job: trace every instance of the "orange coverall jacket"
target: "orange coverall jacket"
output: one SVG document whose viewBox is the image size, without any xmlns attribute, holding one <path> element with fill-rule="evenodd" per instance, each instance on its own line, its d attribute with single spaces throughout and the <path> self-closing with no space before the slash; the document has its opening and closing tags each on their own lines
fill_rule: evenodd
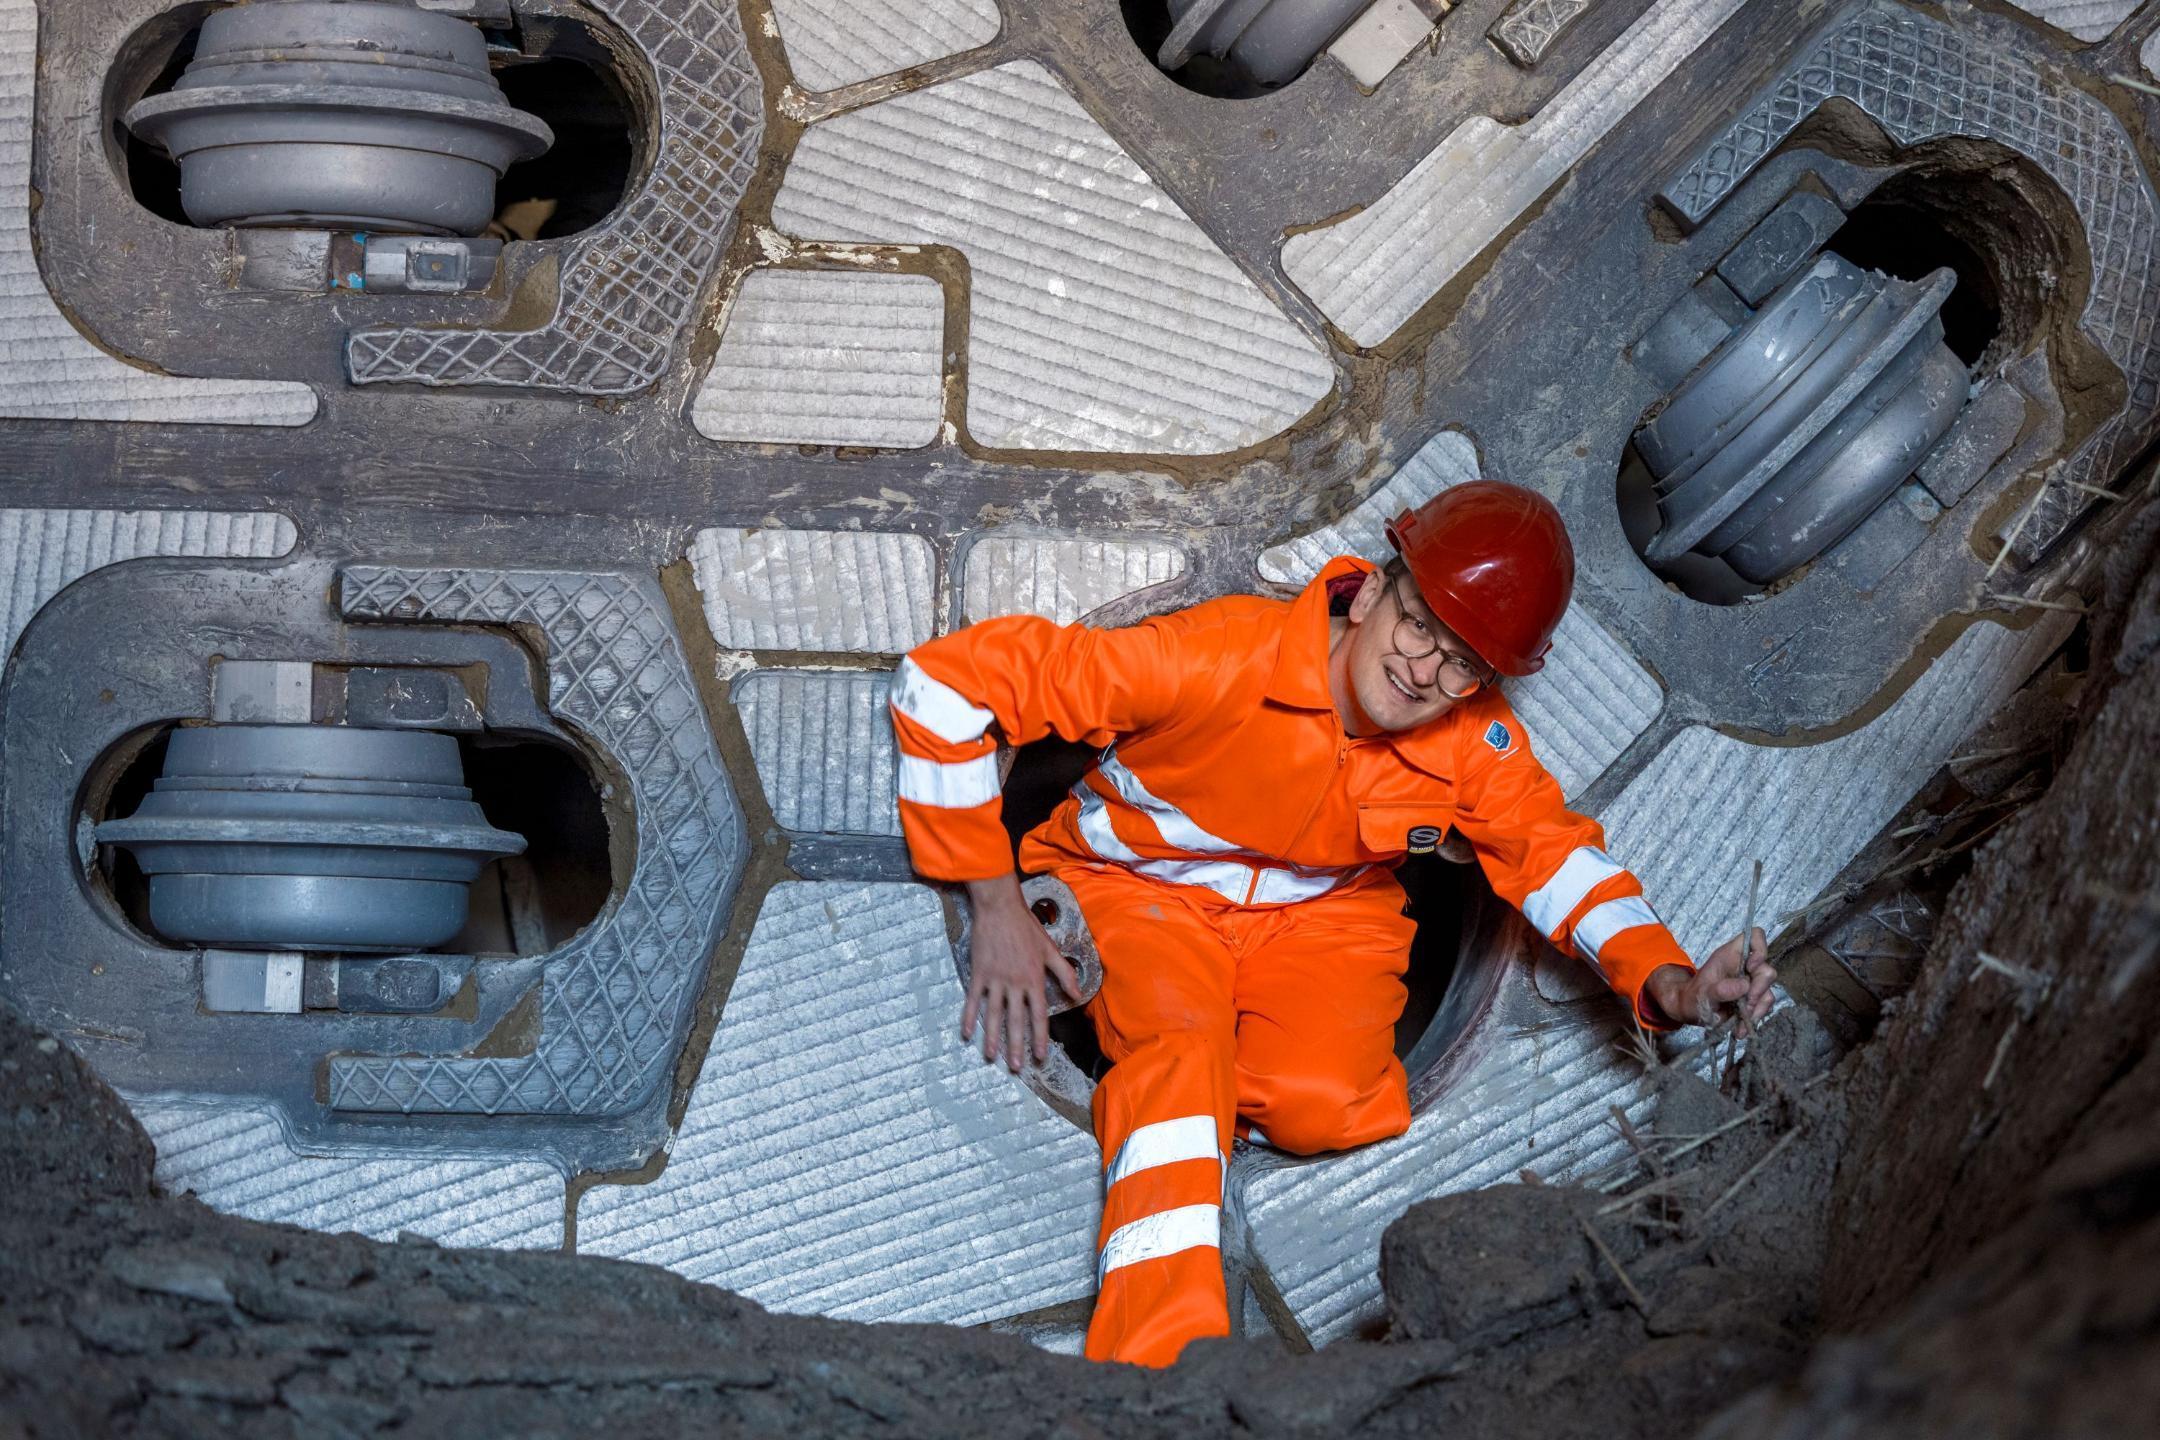
<svg viewBox="0 0 2160 1440">
<path fill-rule="evenodd" d="M 988 879 L 1012 870 L 990 727 L 1015 746 L 1051 735 L 1104 747 L 1101 759 L 1050 818 L 1024 838 L 1019 865 L 1028 873 L 1106 862 L 1168 885 L 1200 886 L 1239 906 L 1282 906 L 1381 879 L 1412 848 L 1433 845 L 1452 828 L 1470 842 L 1492 887 L 1561 950 L 1587 961 L 1648 1025 L 1641 986 L 1657 966 L 1691 962 L 1645 901 L 1639 881 L 1604 851 L 1601 826 L 1568 808 L 1498 686 L 1489 686 L 1417 730 L 1354 739 L 1345 735 L 1327 682 L 1329 582 L 1373 569 L 1359 558 L 1337 557 L 1292 601 L 1232 595 L 1112 631 L 1015 616 L 981 622 L 917 648 L 898 668 L 890 702 L 900 750 L 899 810 L 915 867 L 930 879 Z"/>
</svg>

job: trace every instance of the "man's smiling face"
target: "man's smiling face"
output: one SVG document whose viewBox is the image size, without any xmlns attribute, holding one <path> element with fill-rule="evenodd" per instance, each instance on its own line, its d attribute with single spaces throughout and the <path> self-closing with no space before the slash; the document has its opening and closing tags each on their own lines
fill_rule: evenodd
<svg viewBox="0 0 2160 1440">
<path fill-rule="evenodd" d="M 1367 576 L 1348 610 L 1349 629 L 1340 642 L 1340 664 L 1357 710 L 1380 731 L 1407 731 L 1436 720 L 1493 676 L 1465 642 L 1438 620 L 1420 596 L 1409 575 L 1375 572 Z"/>
</svg>

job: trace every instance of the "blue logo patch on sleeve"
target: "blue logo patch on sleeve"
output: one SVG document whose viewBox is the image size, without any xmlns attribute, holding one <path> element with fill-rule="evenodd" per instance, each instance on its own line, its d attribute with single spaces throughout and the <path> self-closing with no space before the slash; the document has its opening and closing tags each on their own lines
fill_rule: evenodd
<svg viewBox="0 0 2160 1440">
<path fill-rule="evenodd" d="M 1484 734 L 1484 741 L 1497 752 L 1505 755 L 1514 743 L 1510 732 L 1503 722 L 1493 721 Z"/>
</svg>

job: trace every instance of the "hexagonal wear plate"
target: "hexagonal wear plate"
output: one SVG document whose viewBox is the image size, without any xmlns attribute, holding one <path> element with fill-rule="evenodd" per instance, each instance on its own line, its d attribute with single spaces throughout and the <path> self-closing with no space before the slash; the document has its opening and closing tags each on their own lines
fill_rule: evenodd
<svg viewBox="0 0 2160 1440">
<path fill-rule="evenodd" d="M 549 710 L 580 728 L 626 768 L 636 816 L 636 860 L 621 898 L 572 941 L 547 957 L 542 981 L 540 1031 L 531 1055 L 502 1058 L 341 1056 L 330 1061 L 330 1102 L 337 1110 L 445 1114 L 614 1114 L 643 1105 L 671 1070 L 713 944 L 723 926 L 748 846 L 746 831 L 662 597 L 652 581 L 616 574 L 355 567 L 340 573 L 340 610 L 350 619 L 535 625 L 548 640 Z"/>
<path fill-rule="evenodd" d="M 640 52 L 656 81 L 659 141 L 643 183 L 609 221 L 565 246 L 558 310 L 549 323 L 531 331 L 405 327 L 358 330 L 347 342 L 348 369 L 355 384 L 402 382 L 434 386 L 503 385 L 597 395 L 635 393 L 661 378 L 704 285 L 733 236 L 736 208 L 755 165 L 763 124 L 763 89 L 742 33 L 736 6 L 715 0 L 594 0 Z"/>
<path fill-rule="evenodd" d="M 1955 134 L 1994 140 L 2030 158 L 2068 194 L 2085 226 L 2095 274 L 2081 326 L 2124 372 L 2129 392 L 2125 408 L 2100 426 L 2054 474 L 2014 546 L 2028 562 L 2040 556 L 2096 502 L 2085 486 L 2102 487 L 2155 438 L 2160 401 L 2160 286 L 2154 283 L 2159 204 L 2123 123 L 2104 104 L 2009 50 L 1880 0 L 1871 0 L 1835 23 L 1776 79 L 1747 113 L 1716 137 L 1660 193 L 1665 203 L 1690 224 L 1698 224 L 1826 100 L 1841 99 L 1862 107 L 1902 146 Z"/>
</svg>

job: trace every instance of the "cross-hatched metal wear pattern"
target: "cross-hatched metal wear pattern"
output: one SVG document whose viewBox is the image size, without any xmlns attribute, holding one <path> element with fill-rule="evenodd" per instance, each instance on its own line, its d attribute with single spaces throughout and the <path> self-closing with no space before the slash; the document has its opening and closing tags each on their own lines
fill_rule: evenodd
<svg viewBox="0 0 2160 1440">
<path fill-rule="evenodd" d="M 349 969 L 345 1012 L 201 1014 L 198 961 L 133 935 L 126 953 L 166 963 L 154 1024 L 50 1027 L 94 1065 L 141 1067 L 123 1090 L 159 1146 L 158 1183 L 237 1216 L 444 1243 L 560 1247 L 661 1265 L 787 1311 L 1062 1331 L 1092 1289 L 1104 1159 L 1077 1117 L 1088 1086 L 1062 1051 L 1034 1082 L 985 1065 L 954 1034 L 961 998 L 948 903 L 904 875 L 885 665 L 962 621 L 1014 612 L 1109 623 L 1227 591 L 1302 585 L 1335 553 L 1382 557 L 1391 516 L 1480 473 L 1541 487 L 1582 527 L 1584 582 L 1543 673 L 1506 685 L 1530 742 L 1694 953 L 1736 929 L 1761 859 L 1760 924 L 1823 896 L 2074 623 L 2058 612 L 1970 627 L 1910 686 L 1889 676 L 1983 567 L 1943 521 L 1901 562 L 1871 558 L 1923 530 L 1904 508 L 1802 590 L 1731 608 L 1666 599 L 1618 534 L 1609 461 L 1642 413 L 1630 347 L 1764 182 L 1805 162 L 1776 155 L 1829 100 L 1880 123 L 1896 150 L 1836 183 L 1925 170 L 1930 139 L 2024 155 L 2074 202 L 2093 264 L 2081 324 L 2128 378 L 2127 403 L 2059 470 L 2019 548 L 2042 548 L 2160 432 L 2160 218 L 2128 98 L 2091 79 L 2160 54 L 2136 1 L 1489 0 L 1458 30 L 1278 156 L 1252 126 L 1185 169 L 1166 127 L 1198 101 L 1152 73 L 1127 36 L 1046 5 L 998 12 L 997 0 L 775 0 L 748 9 L 789 133 L 762 152 L 766 99 L 739 8 L 718 0 L 594 0 L 579 9 L 634 75 L 641 162 L 617 211 L 589 232 L 510 247 L 504 277 L 538 280 L 508 322 L 454 329 L 421 297 L 332 307 L 137 266 L 98 273 L 30 253 L 30 155 L 100 236 L 142 234 L 62 185 L 97 104 L 102 7 L 0 0 L 0 416 L 154 423 L 26 427 L 17 469 L 63 505 L 73 463 L 125 505 L 216 503 L 220 512 L 0 510 L 0 639 L 24 646 L 5 678 L 11 787 L 101 708 L 93 662 L 117 615 L 197 593 L 184 640 L 258 659 L 495 665 L 490 727 L 535 726 L 528 668 L 560 730 L 607 770 L 616 884 L 602 913 L 548 955 L 478 960 L 479 1017 L 374 1013 Z M 1324 1345 L 1380 1318 L 1379 1236 L 1414 1200 L 1536 1173 L 1562 1184 L 1632 1154 L 1610 1118 L 1654 1124 L 1659 1097 L 1616 1046 L 1625 1020 L 1591 967 L 1541 946 L 1515 920 L 1465 947 L 1480 1004 L 1442 1065 L 1418 1065 L 1411 1130 L 1381 1145 L 1307 1160 L 1241 1149 L 1228 1174 L 1229 1253 L 1257 1263 L 1282 1303 L 1263 1322 Z M 721 751 L 659 565 L 687 550 L 744 751 Z M 352 387 L 478 385 L 540 463 L 491 471 L 481 437 L 404 419 L 476 399 Z M 1435 80 L 1461 90 L 1463 119 L 1394 153 L 1358 138 L 1389 105 Z M 734 912 L 751 842 L 726 765 L 770 802 L 764 858 L 798 873 Z M 306 384 L 178 379 L 117 358 L 214 369 L 242 343 L 250 374 L 307 374 L 341 356 L 354 386 Z M 161 701 L 110 734 L 198 712 L 205 667 L 170 644 Z M 720 284 L 752 175 L 772 208 L 762 256 L 730 295 Z M 359 495 L 392 433 L 425 438 L 426 487 Z M 63 920 L 8 939 L 57 963 L 119 928 Z M 65 797 L 11 814 L 11 854 L 37 814 L 49 857 L 77 865 Z M 248 478 L 327 466 L 333 482 L 281 517 Z M 965 264 L 903 275 L 853 247 L 950 246 Z M 78 893 L 14 864 L 7 921 L 21 927 L 33 889 Z M 1702 229 L 1681 246 L 1642 222 L 1650 194 Z M 137 565 L 77 584 L 95 567 L 150 554 L 249 557 L 238 563 Z M 236 463 L 201 422 L 267 424 Z M 1226 457 L 1191 469 L 1070 458 L 1077 453 Z M 1336 324 L 1332 340 L 1274 298 L 1287 281 Z M 724 986 L 707 969 L 731 918 L 743 958 Z M 228 237 L 176 231 L 174 256 L 223 254 Z M 789 452 L 795 446 L 925 447 L 917 456 Z M 1334 170 L 1318 187 L 1272 183 L 1291 162 Z M 2111 24 L 2123 33 L 2096 53 L 2069 38 Z M 292 259 L 244 245 L 258 280 Z M 2018 452 L 2068 449 L 2033 423 Z M 491 487 L 485 514 L 458 498 L 475 475 Z M 626 409 L 560 402 L 654 392 Z"/>
<path fill-rule="evenodd" d="M 519 1057 L 336 1057 L 331 1062 L 331 1104 L 341 1110 L 474 1114 L 547 1113 L 610 1114 L 638 1107 L 669 1072 L 744 860 L 748 838 L 662 597 L 653 581 L 621 574 L 350 567 L 341 576 L 341 609 L 354 619 L 536 625 L 546 638 L 550 709 L 616 758 L 630 780 L 636 823 L 636 860 L 617 902 L 545 962 L 540 1031 L 533 1054 Z"/>
<path fill-rule="evenodd" d="M 1691 223 L 1699 223 L 1824 102 L 1838 98 L 1862 107 L 1902 146 L 1956 134 L 1994 140 L 2030 158 L 2066 191 L 2087 229 L 2093 277 L 2081 326 L 2124 372 L 2129 392 L 2125 409 L 2099 427 L 2057 471 L 2019 534 L 2016 549 L 2028 560 L 2044 552 L 2095 500 L 2082 486 L 2101 487 L 2153 439 L 2160 402 L 2160 346 L 2154 343 L 2160 296 L 2155 254 L 2156 200 L 2131 138 L 2108 106 L 2006 50 L 1988 47 L 1974 36 L 1879 0 L 1872 0 L 1837 23 L 1770 87 L 1762 100 L 1704 148 L 1661 192 L 1666 202 Z"/>
<path fill-rule="evenodd" d="M 709 278 L 733 235 L 736 207 L 754 169 L 763 127 L 763 89 L 740 28 L 737 7 L 717 0 L 595 0 L 651 65 L 659 111 L 658 142 L 645 181 L 608 222 L 565 246 L 558 311 L 549 323 L 531 331 L 400 327 L 356 330 L 347 344 L 348 367 L 354 383 L 407 382 L 436 386 L 503 385 L 598 395 L 635 393 L 659 380 Z"/>
<path fill-rule="evenodd" d="M 1593 0 L 1516 0 L 1489 31 L 1492 40 L 1512 61 L 1526 68 L 1536 65 L 1564 31 L 1591 7 Z"/>
</svg>

